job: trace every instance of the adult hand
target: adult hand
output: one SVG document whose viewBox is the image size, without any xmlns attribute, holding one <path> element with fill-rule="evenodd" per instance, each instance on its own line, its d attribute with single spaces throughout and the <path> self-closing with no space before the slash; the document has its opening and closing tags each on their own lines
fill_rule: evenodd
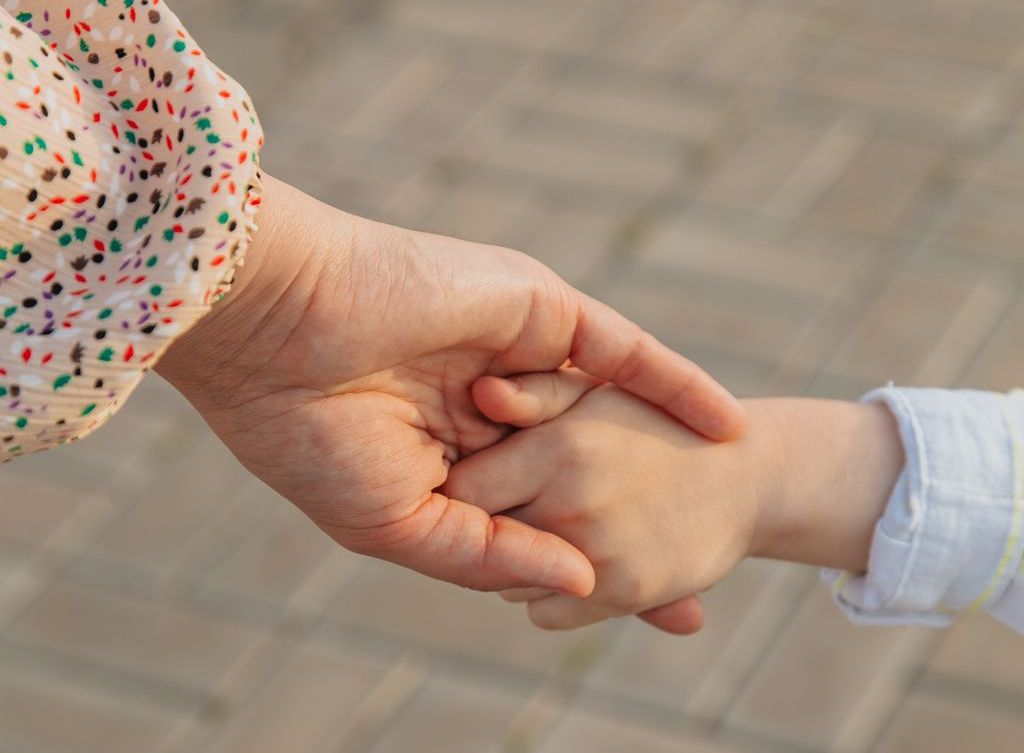
<svg viewBox="0 0 1024 753">
<path fill-rule="evenodd" d="M 481 376 L 552 370 L 570 359 L 578 368 L 645 398 L 712 439 L 730 439 L 743 431 L 744 415 L 738 403 L 700 369 L 600 303 L 578 293 L 540 263 L 513 251 L 394 228 L 346 215 L 268 177 L 256 240 L 229 296 L 168 350 L 155 369 L 183 392 L 245 467 L 303 510 L 321 528 L 348 549 L 389 560 L 434 577 L 481 590 L 542 586 L 584 596 L 594 587 L 593 568 L 580 552 L 561 539 L 437 493 L 452 463 L 501 439 L 508 430 L 486 420 L 474 406 L 469 387 Z"/>
</svg>

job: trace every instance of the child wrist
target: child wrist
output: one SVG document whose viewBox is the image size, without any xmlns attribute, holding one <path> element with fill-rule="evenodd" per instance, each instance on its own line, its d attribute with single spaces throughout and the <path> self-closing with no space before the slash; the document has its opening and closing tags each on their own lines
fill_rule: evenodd
<svg viewBox="0 0 1024 753">
<path fill-rule="evenodd" d="M 740 462 L 750 471 L 748 504 L 752 509 L 753 522 L 748 548 L 748 556 L 771 559 L 780 539 L 786 536 L 784 507 L 787 494 L 786 485 L 786 442 L 776 410 L 769 400 L 743 401 L 750 417 L 747 435 L 739 444 L 746 445 Z"/>
</svg>

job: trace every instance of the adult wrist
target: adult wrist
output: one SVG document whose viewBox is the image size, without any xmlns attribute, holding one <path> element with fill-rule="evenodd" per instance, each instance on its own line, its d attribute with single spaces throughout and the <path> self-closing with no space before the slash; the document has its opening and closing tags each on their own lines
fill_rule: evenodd
<svg viewBox="0 0 1024 753">
<path fill-rule="evenodd" d="M 241 401 L 245 397 L 234 393 L 246 376 L 258 370 L 301 319 L 306 301 L 312 296 L 317 278 L 323 273 L 323 260 L 329 256 L 336 264 L 351 252 L 355 218 L 325 205 L 282 182 L 265 175 L 261 206 L 255 220 L 258 228 L 228 293 L 204 316 L 170 346 L 153 369 L 187 397 L 200 411 L 227 401 Z"/>
</svg>

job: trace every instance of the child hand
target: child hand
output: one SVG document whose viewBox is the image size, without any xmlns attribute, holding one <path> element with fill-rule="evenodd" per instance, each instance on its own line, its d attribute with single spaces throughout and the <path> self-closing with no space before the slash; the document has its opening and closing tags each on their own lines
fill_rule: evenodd
<svg viewBox="0 0 1024 753">
<path fill-rule="evenodd" d="M 758 505 L 764 482 L 743 454 L 744 442 L 721 444 L 710 442 L 643 401 L 572 370 L 507 379 L 487 377 L 474 385 L 474 400 L 490 420 L 531 427 L 453 467 L 445 488 L 449 495 L 479 505 L 490 514 L 501 513 L 560 536 L 579 548 L 595 565 L 598 586 L 585 600 L 532 589 L 506 594 L 510 601 L 528 601 L 531 619 L 541 628 L 570 629 L 610 618 L 655 609 L 711 587 L 752 551 L 758 520 Z M 700 609 L 694 600 L 680 604 L 682 610 Z"/>
</svg>

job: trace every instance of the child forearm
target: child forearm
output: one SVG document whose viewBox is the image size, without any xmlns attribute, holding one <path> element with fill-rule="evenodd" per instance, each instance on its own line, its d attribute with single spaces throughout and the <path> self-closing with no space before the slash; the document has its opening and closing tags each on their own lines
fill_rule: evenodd
<svg viewBox="0 0 1024 753">
<path fill-rule="evenodd" d="M 741 441 L 760 475 L 757 530 L 750 553 L 756 556 L 861 572 L 866 570 L 874 528 L 883 511 L 904 465 L 904 454 L 895 419 L 883 405 L 806 399 L 770 399 L 747 401 L 751 427 L 746 438 Z"/>
</svg>

